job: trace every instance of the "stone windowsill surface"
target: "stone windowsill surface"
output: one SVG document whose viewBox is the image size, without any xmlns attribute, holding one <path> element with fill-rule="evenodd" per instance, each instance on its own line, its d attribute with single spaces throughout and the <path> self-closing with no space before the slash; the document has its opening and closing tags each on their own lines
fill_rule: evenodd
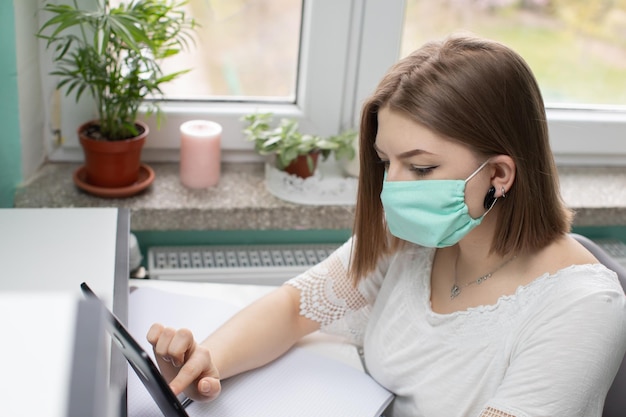
<svg viewBox="0 0 626 417">
<path fill-rule="evenodd" d="M 355 207 L 351 205 L 302 205 L 285 202 L 266 191 L 264 180 L 264 169 L 262 164 L 223 164 L 221 180 L 217 186 L 204 190 L 190 190 L 180 184 L 177 163 L 150 163 L 156 174 L 153 184 L 139 195 L 121 199 L 100 198 L 88 194 L 78 189 L 73 183 L 72 174 L 80 165 L 71 163 L 46 163 L 31 180 L 17 189 L 15 197 L 15 207 L 27 208 L 82 207 L 125 207 L 131 209 L 131 226 L 133 230 L 299 230 L 322 229 L 351 229 Z M 576 211 L 575 226 L 597 226 L 626 225 L 626 169 L 619 167 L 563 167 L 559 169 L 562 195 L 567 205 Z"/>
</svg>

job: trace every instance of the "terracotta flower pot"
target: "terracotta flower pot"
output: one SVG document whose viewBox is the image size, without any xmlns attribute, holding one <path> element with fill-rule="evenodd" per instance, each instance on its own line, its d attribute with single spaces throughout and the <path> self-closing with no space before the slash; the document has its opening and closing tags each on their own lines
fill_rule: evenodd
<svg viewBox="0 0 626 417">
<path fill-rule="evenodd" d="M 307 155 L 300 155 L 287 166 L 284 171 L 292 175 L 295 175 L 302 178 L 307 178 L 313 175 L 317 166 L 319 156 L 319 152 L 315 152 Z M 312 163 L 310 167 L 309 163 L 309 158 L 311 158 Z"/>
<path fill-rule="evenodd" d="M 85 158 L 86 182 L 94 186 L 110 188 L 126 187 L 133 184 L 139 179 L 141 151 L 149 132 L 148 126 L 144 123 L 136 121 L 141 133 L 137 137 L 121 141 L 109 141 L 94 139 L 86 134 L 89 128 L 97 125 L 97 121 L 90 121 L 78 127 L 78 134 Z"/>
</svg>

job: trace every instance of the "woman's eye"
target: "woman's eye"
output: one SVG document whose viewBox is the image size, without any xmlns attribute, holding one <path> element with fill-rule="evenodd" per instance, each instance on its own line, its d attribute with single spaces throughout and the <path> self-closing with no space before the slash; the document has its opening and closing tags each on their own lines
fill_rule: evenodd
<svg viewBox="0 0 626 417">
<path fill-rule="evenodd" d="M 425 176 L 431 173 L 438 166 L 417 166 L 413 165 L 412 167 L 411 165 L 411 171 L 415 172 L 417 175 L 421 176 Z"/>
</svg>

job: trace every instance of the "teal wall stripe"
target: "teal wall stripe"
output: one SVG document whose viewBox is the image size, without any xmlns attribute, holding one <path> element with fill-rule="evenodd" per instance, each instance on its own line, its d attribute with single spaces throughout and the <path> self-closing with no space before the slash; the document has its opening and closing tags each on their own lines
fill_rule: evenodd
<svg viewBox="0 0 626 417">
<path fill-rule="evenodd" d="M 616 225 L 614 226 L 597 226 L 575 227 L 573 228 L 573 232 L 583 235 L 591 239 L 616 239 L 621 241 L 626 242 L 626 225 Z"/>
<path fill-rule="evenodd" d="M 0 126 L 2 126 L 2 132 L 0 136 L 0 207 L 13 207 L 15 189 L 21 180 L 21 151 L 19 121 L 19 107 L 17 81 L 17 69 L 15 39 L 15 30 L 13 0 L 0 1 L 0 51 L 0 91 L 2 91 L 2 98 L 0 102 Z"/>
<path fill-rule="evenodd" d="M 349 238 L 351 231 L 347 229 L 334 230 L 334 229 L 326 230 L 200 230 L 178 231 L 133 231 L 141 246 L 155 246 L 218 245 L 240 244 L 328 243 L 336 243 L 343 242 Z M 614 238 L 626 241 L 626 225 L 624 226 L 610 226 L 576 227 L 573 231 L 592 238 Z"/>
</svg>

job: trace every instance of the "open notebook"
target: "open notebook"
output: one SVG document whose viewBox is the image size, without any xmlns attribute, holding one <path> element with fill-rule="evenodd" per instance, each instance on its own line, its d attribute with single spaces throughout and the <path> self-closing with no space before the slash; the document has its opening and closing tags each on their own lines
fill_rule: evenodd
<svg viewBox="0 0 626 417">
<path fill-rule="evenodd" d="M 194 402 L 185 409 L 189 416 L 248 417 L 277 417 L 284 416 L 313 417 L 323 416 L 360 417 L 379 417 L 392 400 L 394 396 L 364 372 L 342 362 L 302 347 L 295 347 L 280 358 L 265 366 L 222 381 L 222 392 L 216 400 L 204 403 Z M 129 300 L 129 330 L 137 339 L 142 347 L 152 356 L 152 349 L 145 337 L 150 326 L 155 322 L 176 328 L 185 327 L 190 329 L 198 340 L 202 340 L 237 311 L 237 307 L 219 300 L 173 293 L 148 287 L 139 287 L 131 292 Z M 158 406 L 135 373 L 129 371 L 128 396 L 128 417 L 145 417 L 159 414 Z"/>
</svg>

